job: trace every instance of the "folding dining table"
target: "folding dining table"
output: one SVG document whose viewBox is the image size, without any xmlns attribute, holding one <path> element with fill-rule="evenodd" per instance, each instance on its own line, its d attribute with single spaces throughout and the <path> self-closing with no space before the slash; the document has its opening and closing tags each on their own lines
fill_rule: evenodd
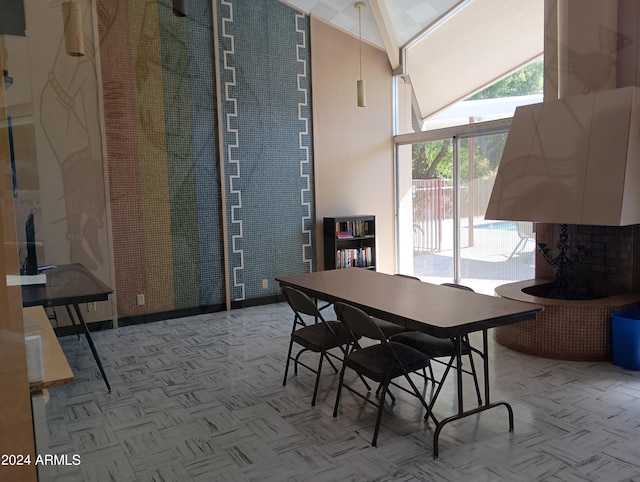
<svg viewBox="0 0 640 482">
<path fill-rule="evenodd" d="M 514 423 L 512 406 L 506 401 L 492 402 L 490 398 L 488 332 L 490 328 L 533 319 L 544 308 L 540 305 L 491 296 L 387 274 L 361 268 L 348 268 L 315 272 L 275 278 L 281 285 L 296 288 L 315 298 L 331 303 L 339 301 L 353 305 L 375 317 L 401 325 L 407 330 L 421 331 L 440 338 L 452 339 L 456 347 L 456 362 L 458 406 L 457 413 L 439 421 L 433 417 L 436 424 L 433 441 L 433 456 L 437 459 L 439 455 L 438 441 L 440 433 L 446 424 L 503 405 L 508 413 L 509 431 L 513 431 Z M 478 408 L 464 410 L 462 378 L 461 337 L 473 332 L 482 332 L 482 353 L 484 377 L 484 399 Z"/>
</svg>

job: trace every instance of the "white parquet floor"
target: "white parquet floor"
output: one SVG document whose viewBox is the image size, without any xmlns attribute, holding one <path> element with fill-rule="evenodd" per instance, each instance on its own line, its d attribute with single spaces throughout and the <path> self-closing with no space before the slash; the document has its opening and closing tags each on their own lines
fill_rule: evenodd
<svg viewBox="0 0 640 482">
<path fill-rule="evenodd" d="M 338 417 L 331 417 L 338 377 L 326 364 L 316 407 L 310 407 L 314 375 L 303 369 L 281 386 L 292 318 L 287 304 L 274 304 L 115 329 L 92 334 L 114 391 L 109 395 L 83 336 L 60 338 L 77 380 L 72 385 L 51 389 L 47 412 L 51 454 L 80 455 L 81 465 L 50 467 L 55 482 L 89 481 L 156 482 L 283 480 L 316 481 L 640 481 L 640 374 L 608 363 L 578 363 L 531 357 L 490 342 L 492 400 L 509 400 L 515 412 L 515 431 L 510 434 L 505 408 L 498 408 L 445 426 L 440 438 L 440 460 L 432 459 L 433 423 L 423 422 L 423 411 L 415 398 L 396 390 L 397 401 L 386 406 L 377 447 L 370 446 L 376 409 L 344 390 Z M 454 376 L 450 376 L 433 412 L 441 418 L 452 414 L 456 397 Z M 473 406 L 474 397 L 470 380 L 464 382 L 468 409 Z"/>
</svg>

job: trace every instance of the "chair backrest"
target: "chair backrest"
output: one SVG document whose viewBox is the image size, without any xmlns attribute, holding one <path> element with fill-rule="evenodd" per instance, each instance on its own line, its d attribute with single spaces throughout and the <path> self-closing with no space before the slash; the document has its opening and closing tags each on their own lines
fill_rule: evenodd
<svg viewBox="0 0 640 482">
<path fill-rule="evenodd" d="M 363 337 L 381 341 L 383 343 L 387 344 L 387 338 L 367 313 L 356 307 L 345 303 L 335 302 L 334 308 L 338 318 L 356 338 Z"/>
<path fill-rule="evenodd" d="M 473 292 L 475 291 L 471 288 L 467 286 L 455 283 L 441 283 L 441 286 L 445 286 L 464 290 Z M 397 273 L 393 276 L 396 276 L 414 280 L 421 281 L 420 278 L 410 275 L 403 274 L 399 273 Z"/>
<path fill-rule="evenodd" d="M 405 278 L 410 279 L 421 281 L 420 278 L 410 275 L 403 274 L 399 273 L 397 273 L 393 275 L 396 276 Z"/>
<path fill-rule="evenodd" d="M 441 286 L 443 286 L 455 288 L 472 292 L 474 292 L 475 291 L 471 288 L 467 286 L 455 283 L 442 283 Z"/>
<path fill-rule="evenodd" d="M 322 320 L 322 316 L 315 303 L 306 294 L 301 291 L 291 287 L 283 286 L 282 289 L 283 294 L 290 307 L 298 314 L 303 314 L 316 317 Z"/>
</svg>

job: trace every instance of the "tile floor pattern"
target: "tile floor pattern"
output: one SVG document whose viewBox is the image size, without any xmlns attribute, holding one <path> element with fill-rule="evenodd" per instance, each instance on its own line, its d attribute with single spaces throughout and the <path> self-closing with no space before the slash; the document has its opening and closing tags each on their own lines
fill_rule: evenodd
<svg viewBox="0 0 640 482">
<path fill-rule="evenodd" d="M 239 481 L 250 480 L 353 481 L 607 481 L 640 481 L 640 374 L 605 363 L 564 362 L 526 356 L 491 343 L 492 400 L 510 400 L 515 411 L 515 432 L 508 433 L 506 412 L 502 407 L 446 426 L 441 435 L 440 460 L 432 460 L 433 424 L 424 423 L 418 401 L 400 392 L 384 414 L 377 449 L 370 445 L 376 409 L 344 391 L 339 417 L 331 417 L 338 378 L 329 368 L 323 373 L 317 407 L 310 406 L 314 376 L 304 370 L 282 387 L 285 356 L 292 317 L 287 305 L 276 304 L 127 327 L 96 333 L 94 337 L 114 391 L 108 394 L 84 339 L 69 337 L 60 339 L 76 376 L 76 384 L 52 389 L 48 410 L 51 453 L 81 455 L 81 465 L 52 467 L 53 481 L 93 481 Z M 453 408 L 455 390 L 452 376 L 436 405 L 435 412 L 445 417 Z"/>
</svg>

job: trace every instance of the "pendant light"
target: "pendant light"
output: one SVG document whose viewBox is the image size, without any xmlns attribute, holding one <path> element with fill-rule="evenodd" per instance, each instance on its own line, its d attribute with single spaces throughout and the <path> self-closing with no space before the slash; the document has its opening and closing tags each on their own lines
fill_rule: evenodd
<svg viewBox="0 0 640 482">
<path fill-rule="evenodd" d="M 357 82 L 357 103 L 358 107 L 366 107 L 366 87 L 365 82 L 362 77 L 362 26 L 361 15 L 362 9 L 366 7 L 365 2 L 355 2 L 354 7 L 358 9 L 359 37 L 359 44 L 360 48 L 359 57 L 359 70 L 360 72 L 359 79 Z"/>
<path fill-rule="evenodd" d="M 4 36 L 0 34 L 0 69 L 2 72 L 2 78 L 4 83 L 5 89 L 13 85 L 13 78 L 9 74 L 7 62 L 8 60 L 8 49 L 5 48 L 4 43 Z"/>
<path fill-rule="evenodd" d="M 81 57 L 85 55 L 84 38 L 81 9 L 79 4 L 74 1 L 67 1 L 62 3 L 65 45 L 66 53 L 71 56 Z"/>
</svg>

